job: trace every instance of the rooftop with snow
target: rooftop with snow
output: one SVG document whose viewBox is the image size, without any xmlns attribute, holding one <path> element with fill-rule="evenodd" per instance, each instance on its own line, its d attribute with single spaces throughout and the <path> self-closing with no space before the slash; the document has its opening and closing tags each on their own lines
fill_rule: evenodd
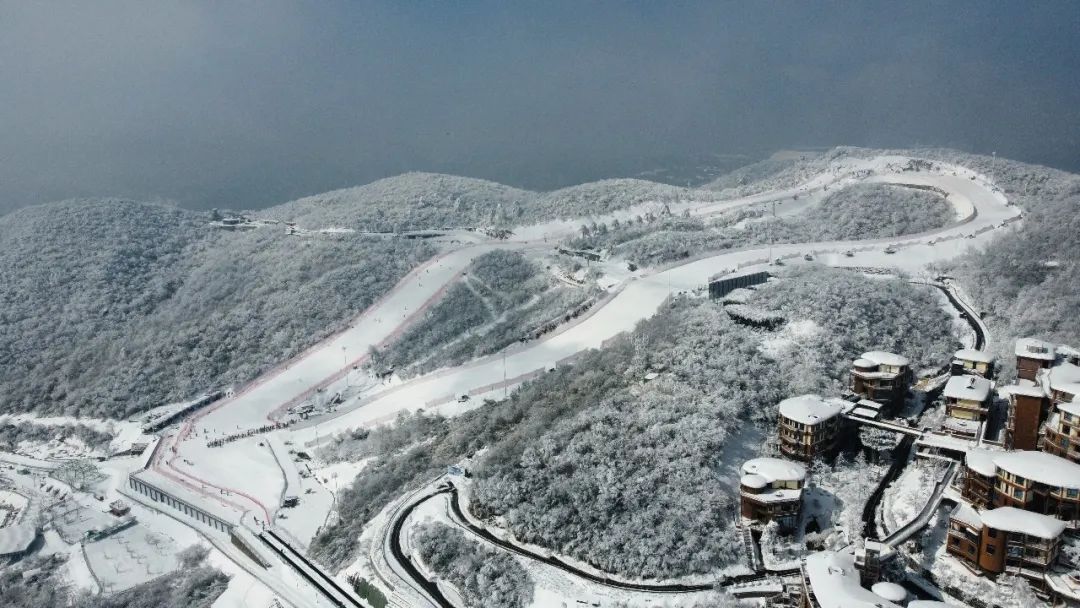
<svg viewBox="0 0 1080 608">
<path fill-rule="evenodd" d="M 815 394 L 806 394 L 782 400 L 779 405 L 779 413 L 784 418 L 807 425 L 814 425 L 826 421 L 839 415 L 845 408 L 846 402 L 835 399 L 825 399 Z"/>
<path fill-rule="evenodd" d="M 951 377 L 946 384 L 943 390 L 943 395 L 947 398 L 959 400 L 981 402 L 986 401 L 990 394 L 992 387 L 992 381 L 975 375 L 961 375 Z"/>
</svg>

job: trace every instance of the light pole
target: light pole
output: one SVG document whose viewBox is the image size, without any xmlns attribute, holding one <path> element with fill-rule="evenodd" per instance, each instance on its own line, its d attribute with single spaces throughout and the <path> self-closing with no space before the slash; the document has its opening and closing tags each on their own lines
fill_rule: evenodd
<svg viewBox="0 0 1080 608">
<path fill-rule="evenodd" d="M 343 361 L 345 369 L 346 388 L 350 387 L 349 381 L 350 383 L 348 364 L 348 358 L 346 350 L 346 346 L 342 346 L 343 357 Z"/>
</svg>

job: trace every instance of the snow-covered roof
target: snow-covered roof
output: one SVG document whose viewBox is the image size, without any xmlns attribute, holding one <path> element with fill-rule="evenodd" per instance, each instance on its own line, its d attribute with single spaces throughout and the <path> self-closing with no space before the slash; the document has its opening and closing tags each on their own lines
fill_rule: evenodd
<svg viewBox="0 0 1080 608">
<path fill-rule="evenodd" d="M 993 462 L 998 468 L 1021 477 L 1054 487 L 1059 487 L 1071 489 L 1080 489 L 1080 465 L 1069 460 L 1048 453 L 1037 451 L 1014 451 L 999 453 L 993 457 Z"/>
<path fill-rule="evenodd" d="M 862 358 L 858 358 L 853 361 L 853 365 L 856 367 L 865 368 L 869 368 L 874 367 L 879 364 L 868 359 Z"/>
<path fill-rule="evenodd" d="M 870 419 L 875 419 L 880 415 L 880 411 L 876 409 L 872 409 L 861 407 L 856 407 L 852 413 L 857 416 Z"/>
<path fill-rule="evenodd" d="M 807 556 L 804 565 L 804 570 L 821 608 L 899 608 L 898 604 L 889 601 L 861 586 L 859 572 L 855 567 L 852 554 L 823 551 Z"/>
<path fill-rule="evenodd" d="M 1068 357 L 1076 357 L 1080 356 L 1080 349 L 1078 349 L 1068 345 L 1057 345 L 1057 353 L 1063 356 Z"/>
<path fill-rule="evenodd" d="M 916 444 L 934 448 L 938 448 L 966 453 L 973 448 L 974 444 L 972 440 L 959 438 L 952 435 L 934 432 L 930 432 L 925 434 L 916 440 Z"/>
<path fill-rule="evenodd" d="M 958 359 L 986 363 L 992 363 L 994 358 L 990 353 L 974 349 L 961 349 L 955 353 L 954 357 Z"/>
<path fill-rule="evenodd" d="M 871 400 L 865 399 L 860 399 L 856 404 L 858 407 L 876 410 L 880 410 L 883 406 L 879 403 Z"/>
<path fill-rule="evenodd" d="M 1063 391 L 1075 395 L 1080 395 L 1080 366 L 1069 363 L 1063 363 L 1050 369 L 1048 373 L 1048 382 L 1051 389 L 1057 391 Z"/>
<path fill-rule="evenodd" d="M 834 400 L 826 400 L 817 395 L 807 394 L 785 399 L 779 403 L 779 412 L 782 417 L 804 424 L 814 425 L 833 418 L 842 412 L 842 406 Z"/>
<path fill-rule="evenodd" d="M 981 423 L 976 420 L 963 419 L 950 416 L 944 420 L 943 426 L 948 429 L 972 435 L 976 434 Z"/>
<path fill-rule="evenodd" d="M 805 466 L 799 463 L 777 458 L 763 457 L 750 460 L 743 464 L 742 471 L 745 475 L 759 475 L 769 483 L 779 481 L 805 481 L 807 471 Z"/>
<path fill-rule="evenodd" d="M 744 474 L 740 479 L 740 484 L 747 487 L 759 489 L 767 486 L 769 482 L 765 477 L 755 474 Z"/>
<path fill-rule="evenodd" d="M 0 556 L 4 556 L 22 552 L 29 548 L 37 536 L 37 528 L 33 525 L 29 523 L 24 523 L 0 528 Z"/>
<path fill-rule="evenodd" d="M 1064 531 L 1066 526 L 1064 522 L 1053 517 L 1012 507 L 1000 507 L 995 509 L 982 512 L 981 517 L 984 525 L 996 529 L 1016 533 L 1020 533 L 1045 539 L 1053 539 L 1059 537 Z"/>
<path fill-rule="evenodd" d="M 759 493 L 751 494 L 753 500 L 766 503 L 777 502 L 787 502 L 800 500 L 802 496 L 802 489 L 782 489 L 769 489 Z"/>
<path fill-rule="evenodd" d="M 861 355 L 861 359 L 866 359 L 880 365 L 901 366 L 901 367 L 910 365 L 910 361 L 904 356 L 883 351 L 869 351 Z"/>
<path fill-rule="evenodd" d="M 1076 416 L 1080 416 L 1080 401 L 1074 399 L 1072 402 L 1058 403 L 1056 407 L 1059 411 Z"/>
<path fill-rule="evenodd" d="M 908 608 L 953 608 L 952 606 L 944 602 L 931 600 L 914 600 L 908 604 Z"/>
<path fill-rule="evenodd" d="M 875 584 L 871 587 L 871 591 L 875 594 L 887 600 L 895 602 L 903 602 L 907 596 L 907 591 L 902 586 L 891 582 L 883 581 Z"/>
<path fill-rule="evenodd" d="M 943 395 L 948 398 L 981 402 L 986 401 L 989 397 L 992 386 L 991 381 L 982 377 L 973 375 L 960 375 L 951 377 L 944 388 Z"/>
<path fill-rule="evenodd" d="M 980 475 L 985 476 L 996 476 L 997 468 L 994 458 L 1002 453 L 979 448 L 973 448 L 968 450 L 965 459 L 965 463 L 968 468 Z"/>
<path fill-rule="evenodd" d="M 1038 386 L 1018 385 L 1010 385 L 1003 387 L 1003 390 L 1010 394 L 1037 398 L 1041 398 L 1045 396 L 1045 393 L 1042 388 Z"/>
<path fill-rule="evenodd" d="M 230 524 L 235 524 L 239 523 L 241 515 L 240 511 L 231 509 L 211 498 L 204 496 L 188 486 L 164 475 L 153 469 L 148 469 L 132 474 L 135 478 L 178 500 L 182 501 Z"/>
<path fill-rule="evenodd" d="M 1015 356 L 1043 360 L 1053 361 L 1056 356 L 1056 347 L 1054 344 L 1033 338 L 1019 338 L 1015 344 Z"/>
<path fill-rule="evenodd" d="M 977 530 L 981 530 L 982 526 L 982 519 L 973 507 L 961 502 L 953 510 L 950 515 L 950 519 L 956 520 L 969 526 Z"/>
</svg>

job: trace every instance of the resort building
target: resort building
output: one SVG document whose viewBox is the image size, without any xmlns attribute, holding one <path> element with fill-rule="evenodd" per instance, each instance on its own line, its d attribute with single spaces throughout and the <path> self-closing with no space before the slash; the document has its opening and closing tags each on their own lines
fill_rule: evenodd
<svg viewBox="0 0 1080 608">
<path fill-rule="evenodd" d="M 1068 403 L 1060 403 L 1055 406 L 1055 411 L 1049 419 L 1045 427 L 1041 449 L 1048 453 L 1080 463 L 1080 401 L 1073 401 Z"/>
<path fill-rule="evenodd" d="M 909 360 L 901 355 L 880 351 L 869 351 L 854 361 L 850 371 L 850 390 L 861 398 L 876 402 L 884 406 L 885 413 L 890 415 L 902 408 L 913 379 L 913 375 Z"/>
<path fill-rule="evenodd" d="M 1040 427 L 1049 416 L 1051 403 L 1049 397 L 1041 387 L 1028 385 L 1011 385 L 1003 388 L 1009 401 L 1005 438 L 1005 448 L 1016 450 L 1034 450 L 1038 448 L 1040 437 Z"/>
<path fill-rule="evenodd" d="M 1005 573 L 1023 576 L 1041 589 L 1045 588 L 1044 578 L 1050 573 L 1059 553 L 1061 537 L 1066 527 L 1065 523 L 1053 517 L 1011 507 L 1001 507 L 979 513 L 967 505 L 959 504 L 950 515 L 947 546 L 948 553 L 958 558 L 973 571 L 995 575 Z"/>
<path fill-rule="evenodd" d="M 991 398 L 992 382 L 980 376 L 972 375 L 952 376 L 946 384 L 942 393 L 945 401 L 947 417 L 943 429 L 951 434 L 967 438 L 975 438 L 981 435 L 988 415 Z"/>
<path fill-rule="evenodd" d="M 742 517 L 758 523 L 776 522 L 783 531 L 793 530 L 797 526 L 802 504 L 802 494 L 807 474 L 806 467 L 799 463 L 776 458 L 756 458 L 744 463 L 740 480 L 740 500 Z"/>
<path fill-rule="evenodd" d="M 971 448 L 965 456 L 964 467 L 960 481 L 962 498 L 979 510 L 991 508 L 993 502 L 993 494 L 997 476 L 997 467 L 993 459 L 1004 452 L 994 451 L 978 448 Z"/>
<path fill-rule="evenodd" d="M 1016 341 L 1015 348 L 1017 374 L 1019 378 L 1034 381 L 1040 370 L 1052 366 L 1056 358 L 1056 345 L 1032 338 L 1023 338 Z"/>
<path fill-rule="evenodd" d="M 1061 361 L 1040 374 L 1038 378 L 1039 383 L 1044 387 L 1056 403 L 1066 403 L 1080 400 L 1080 366 L 1066 361 Z"/>
<path fill-rule="evenodd" d="M 994 372 L 994 357 L 987 352 L 974 349 L 963 349 L 958 351 L 954 355 L 952 365 L 952 375 L 974 374 L 988 379 L 992 379 Z"/>
<path fill-rule="evenodd" d="M 1080 464 L 1065 459 L 1045 452 L 1029 451 L 995 452 L 973 449 L 966 455 L 962 492 L 963 498 L 978 508 L 997 507 L 1011 507 L 1052 516 L 1067 522 L 1080 521 Z M 992 485 L 986 486 L 991 479 Z"/>
<path fill-rule="evenodd" d="M 808 556 L 804 561 L 802 567 L 802 582 L 803 588 L 801 608 L 852 608 L 856 607 L 893 608 L 900 608 L 902 600 L 896 600 L 902 590 L 894 585 L 877 583 L 874 587 L 881 595 L 862 586 L 860 572 L 856 567 L 854 555 L 844 552 L 822 551 Z"/>
<path fill-rule="evenodd" d="M 847 404 L 843 401 L 836 399 L 824 399 L 817 395 L 807 394 L 783 400 L 779 405 L 778 417 L 780 449 L 784 456 L 802 461 L 810 461 L 816 457 L 830 455 L 835 449 L 842 419 L 840 415 Z"/>
</svg>

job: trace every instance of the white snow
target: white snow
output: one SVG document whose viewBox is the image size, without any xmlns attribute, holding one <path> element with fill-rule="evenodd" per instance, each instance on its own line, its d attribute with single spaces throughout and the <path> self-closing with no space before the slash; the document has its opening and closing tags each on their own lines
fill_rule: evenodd
<svg viewBox="0 0 1080 608">
<path fill-rule="evenodd" d="M 976 510 L 964 502 L 960 502 L 950 514 L 950 518 L 965 524 L 976 530 L 981 530 L 984 522 Z"/>
<path fill-rule="evenodd" d="M 1064 531 L 1066 526 L 1064 522 L 1053 517 L 1012 507 L 1001 507 L 981 513 L 981 518 L 984 525 L 991 528 L 1016 533 L 1020 533 L 1045 539 L 1054 539 L 1060 536 Z"/>
<path fill-rule="evenodd" d="M 999 453 L 993 457 L 993 462 L 998 468 L 1018 476 L 1057 488 L 1080 489 L 1080 465 L 1069 460 L 1048 453 L 1036 451 L 1015 451 Z"/>
<path fill-rule="evenodd" d="M 983 402 L 988 399 L 992 388 L 992 382 L 989 380 L 980 376 L 972 375 L 960 375 L 951 377 L 944 388 L 942 393 L 945 397 L 958 400 Z"/>
<path fill-rule="evenodd" d="M 1019 338 L 1015 344 L 1015 356 L 1048 361 L 1053 361 L 1056 356 L 1056 345 L 1051 343 L 1033 338 Z"/>
<path fill-rule="evenodd" d="M 807 425 L 814 425 L 828 420 L 840 414 L 843 408 L 840 404 L 832 400 L 826 400 L 817 395 L 807 394 L 785 399 L 779 403 L 779 414 L 784 418 Z"/>
<path fill-rule="evenodd" d="M 768 483 L 773 483 L 779 481 L 803 481 L 806 477 L 806 467 L 800 463 L 778 458 L 764 457 L 750 460 L 743 464 L 742 471 L 744 475 L 758 475 Z"/>
<path fill-rule="evenodd" d="M 961 349 L 955 353 L 954 357 L 957 359 L 968 361 L 984 363 L 992 363 L 994 359 L 993 355 L 988 352 L 974 349 Z"/>
<path fill-rule="evenodd" d="M 907 592 L 902 586 L 889 582 L 883 581 L 875 584 L 871 587 L 871 591 L 875 594 L 887 600 L 894 602 L 903 602 L 907 596 Z"/>
<path fill-rule="evenodd" d="M 393 419 L 399 412 L 425 408 L 431 411 L 463 394 L 485 394 L 503 390 L 501 382 L 505 376 L 511 386 L 589 348 L 600 347 L 616 335 L 632 329 L 639 320 L 651 316 L 672 293 L 700 288 L 718 271 L 734 269 L 749 271 L 769 263 L 766 247 L 750 247 L 639 273 L 614 288 L 610 299 L 587 318 L 560 334 L 508 349 L 505 353 L 420 377 L 342 407 L 329 420 L 311 420 L 297 425 L 286 434 L 298 445 L 348 429 L 377 424 Z M 508 241 L 469 246 L 440 256 L 409 274 L 390 293 L 360 316 L 349 328 L 275 370 L 234 396 L 208 407 L 191 427 L 203 428 L 218 436 L 266 424 L 268 417 L 308 398 L 317 387 L 333 385 L 354 364 L 365 359 L 369 347 L 394 338 L 408 322 L 418 319 L 475 257 L 499 248 L 547 250 L 545 239 L 575 233 L 582 222 L 577 220 L 553 222 L 517 229 Z M 949 192 L 948 199 L 965 222 L 935 232 L 932 246 L 923 234 L 891 239 L 775 245 L 773 255 L 799 265 L 805 253 L 812 253 L 817 262 L 841 266 L 874 267 L 918 272 L 929 262 L 950 259 L 994 238 L 993 228 L 1020 215 L 985 177 L 963 168 L 937 163 L 935 172 L 902 173 L 894 169 L 910 160 L 904 157 L 885 156 L 851 162 L 851 158 L 796 188 L 725 201 L 689 201 L 671 210 L 703 216 L 808 192 L 828 184 L 864 181 L 929 185 Z M 193 439 L 181 433 L 188 441 L 168 441 L 171 473 L 188 477 L 196 489 L 205 482 L 227 489 L 229 501 L 242 510 L 275 502 L 284 477 L 268 451 L 254 449 L 255 439 L 239 441 L 211 451 L 204 448 L 206 435 Z M 225 495 L 212 486 L 201 488 L 211 503 Z M 840 404 L 821 401 L 832 416 L 840 412 Z M 901 252 L 900 256 L 884 253 L 886 244 Z M 632 217 L 633 209 L 610 215 Z M 908 360 L 893 354 L 893 365 Z M 857 253 L 852 258 L 843 255 L 848 249 Z"/>
<path fill-rule="evenodd" d="M 808 556 L 805 561 L 804 570 L 821 608 L 900 608 L 898 604 L 892 602 L 861 586 L 859 572 L 855 567 L 852 554 L 824 551 Z"/>
<path fill-rule="evenodd" d="M 1009 385 L 1001 388 L 1003 391 L 1009 394 L 1039 398 L 1045 397 L 1046 395 L 1042 388 L 1038 386 L 1017 385 Z"/>
<path fill-rule="evenodd" d="M 980 475 L 988 477 L 997 475 L 997 467 L 994 459 L 1002 453 L 979 448 L 972 448 L 967 451 L 965 462 L 966 466 Z"/>
<path fill-rule="evenodd" d="M 869 360 L 878 365 L 884 365 L 901 367 L 905 367 L 910 365 L 909 359 L 901 355 L 896 354 L 883 351 L 872 351 L 861 354 L 861 359 Z"/>
</svg>

